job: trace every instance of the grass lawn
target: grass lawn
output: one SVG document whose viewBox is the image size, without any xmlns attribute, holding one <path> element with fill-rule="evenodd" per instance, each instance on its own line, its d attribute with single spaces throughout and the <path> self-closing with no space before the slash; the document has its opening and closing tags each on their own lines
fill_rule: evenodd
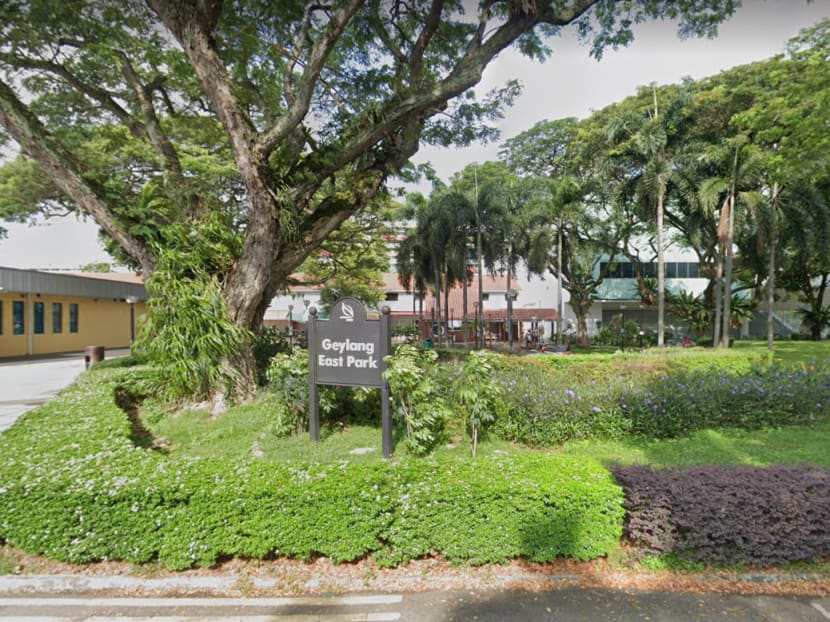
<svg viewBox="0 0 830 622">
<path fill-rule="evenodd" d="M 155 437 L 169 440 L 170 457 L 200 456 L 275 461 L 328 463 L 341 461 L 358 462 L 375 462 L 381 460 L 380 413 L 377 428 L 370 425 L 324 425 L 319 443 L 310 443 L 307 432 L 286 438 L 277 435 L 273 427 L 274 395 L 264 393 L 254 403 L 231 408 L 226 414 L 215 418 L 203 411 L 190 411 L 168 416 L 149 415 L 144 421 Z M 590 441 L 572 442 L 553 450 L 570 455 L 592 457 L 607 465 L 639 463 L 657 466 L 719 464 L 768 465 L 782 463 L 809 463 L 830 467 L 830 420 L 812 427 L 798 426 L 751 431 L 735 430 L 705 430 L 685 438 L 665 440 Z M 775 362 L 808 365 L 816 360 L 830 359 L 830 342 L 782 341 L 775 344 L 774 357 Z M 478 450 L 484 455 L 495 452 L 517 453 L 536 451 L 493 438 L 484 438 Z M 469 438 L 459 430 L 453 436 L 453 441 L 438 448 L 437 453 L 470 456 Z M 735 348 L 766 351 L 766 341 L 735 341 Z M 405 453 L 403 429 L 395 428 L 395 456 Z"/>
<path fill-rule="evenodd" d="M 774 342 L 774 348 L 773 361 L 783 363 L 808 363 L 823 360 L 830 360 L 830 341 L 782 341 Z M 733 345 L 737 349 L 750 349 L 762 351 L 767 351 L 767 341 L 751 340 L 736 340 Z"/>
<path fill-rule="evenodd" d="M 825 421 L 813 427 L 797 426 L 776 429 L 749 431 L 737 430 L 705 430 L 686 438 L 651 441 L 591 441 L 568 443 L 558 451 L 571 455 L 595 458 L 605 465 L 638 463 L 659 466 L 720 465 L 737 464 L 759 466 L 778 464 L 798 464 L 807 463 L 830 467 L 830 421 Z"/>
</svg>

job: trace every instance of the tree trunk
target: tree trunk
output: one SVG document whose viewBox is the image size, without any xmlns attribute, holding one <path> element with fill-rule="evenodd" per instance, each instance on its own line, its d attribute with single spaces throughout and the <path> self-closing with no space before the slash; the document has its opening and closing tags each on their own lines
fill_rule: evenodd
<svg viewBox="0 0 830 622">
<path fill-rule="evenodd" d="M 775 279 L 775 264 L 776 240 L 777 234 L 776 230 L 775 217 L 773 212 L 773 221 L 772 234 L 769 249 L 770 254 L 767 289 L 767 308 L 768 312 L 767 325 L 767 347 L 770 352 L 774 350 L 774 301 Z"/>
<path fill-rule="evenodd" d="M 726 256 L 724 280 L 723 293 L 723 318 L 722 316 L 723 328 L 721 337 L 723 347 L 729 348 L 730 338 L 731 315 L 732 280 L 733 266 L 734 213 L 735 199 L 734 190 L 729 198 L 727 223 Z"/>
<path fill-rule="evenodd" d="M 468 285 L 467 274 L 468 264 L 465 258 L 465 272 L 462 287 L 462 295 L 463 299 L 462 304 L 463 308 L 462 313 L 463 314 L 462 321 L 462 328 L 463 342 L 466 349 L 468 342 Z"/>
<path fill-rule="evenodd" d="M 587 327 L 587 319 L 592 301 L 589 299 L 585 300 L 575 297 L 572 292 L 570 303 L 577 322 L 577 344 L 581 346 L 586 346 L 589 344 Z"/>
<path fill-rule="evenodd" d="M 507 264 L 508 265 L 507 276 L 507 297 L 506 301 L 507 309 L 507 324 L 509 352 L 513 352 L 513 333 L 512 328 L 513 324 L 512 319 L 513 311 L 511 291 L 511 279 L 512 273 L 509 258 Z M 509 254 L 512 254 L 512 244 L 509 249 Z"/>
<path fill-rule="evenodd" d="M 662 187 L 658 194 L 657 217 L 657 234 L 656 238 L 658 257 L 658 290 L 657 294 L 658 298 L 658 326 L 657 343 L 658 347 L 664 347 L 665 317 L 665 270 L 663 244 L 663 234 L 664 200 Z M 657 183 L 662 185 L 662 178 L 659 178 Z"/>
<path fill-rule="evenodd" d="M 723 290 L 723 257 L 719 248 L 716 261 L 715 294 L 715 301 L 714 305 L 715 309 L 713 343 L 713 347 L 717 348 L 721 346 L 721 335 L 720 337 Z"/>
<path fill-rule="evenodd" d="M 559 316 L 557 326 L 557 343 L 560 344 L 564 343 L 563 337 L 564 319 L 564 306 L 562 298 L 563 287 L 562 286 L 562 229 L 563 223 L 560 217 L 557 235 L 557 266 L 559 267 L 557 270 L 557 311 Z"/>
</svg>

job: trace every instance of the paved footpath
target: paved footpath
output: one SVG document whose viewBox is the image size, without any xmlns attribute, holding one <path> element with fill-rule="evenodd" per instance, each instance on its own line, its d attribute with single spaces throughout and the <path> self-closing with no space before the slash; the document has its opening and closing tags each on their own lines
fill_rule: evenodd
<svg viewBox="0 0 830 622">
<path fill-rule="evenodd" d="M 84 352 L 75 352 L 44 358 L 30 358 L 0 359 L 0 433 L 10 427 L 23 414 L 50 399 L 62 389 L 69 385 L 85 369 Z M 118 349 L 106 352 L 106 358 L 113 358 L 129 354 L 127 349 Z"/>
</svg>

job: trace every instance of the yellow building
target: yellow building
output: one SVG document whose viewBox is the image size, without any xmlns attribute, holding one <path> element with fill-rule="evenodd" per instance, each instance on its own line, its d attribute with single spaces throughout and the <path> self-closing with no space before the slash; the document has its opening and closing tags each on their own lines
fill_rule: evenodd
<svg viewBox="0 0 830 622">
<path fill-rule="evenodd" d="M 147 294 L 139 276 L 127 274 L 60 274 L 0 267 L 0 358 L 79 351 L 91 345 L 109 348 L 128 347 L 134 337 L 135 319 L 144 312 Z"/>
</svg>

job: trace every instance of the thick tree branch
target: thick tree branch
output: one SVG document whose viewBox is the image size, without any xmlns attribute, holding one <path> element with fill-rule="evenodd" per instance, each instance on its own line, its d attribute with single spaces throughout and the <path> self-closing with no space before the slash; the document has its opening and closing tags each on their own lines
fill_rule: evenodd
<svg viewBox="0 0 830 622">
<path fill-rule="evenodd" d="M 114 219 L 104 197 L 104 191 L 83 178 L 80 166 L 71 155 L 46 129 L 18 98 L 5 82 L 0 80 L 0 123 L 20 146 L 24 153 L 36 160 L 42 169 L 63 192 L 84 212 L 92 216 L 98 225 L 120 245 L 128 255 L 140 265 L 145 275 L 149 275 L 155 265 L 155 259 L 145 245 L 121 228 Z"/>
<path fill-rule="evenodd" d="M 478 34 L 471 40 L 463 57 L 449 75 L 437 84 L 423 85 L 402 99 L 393 98 L 382 113 L 363 120 L 364 129 L 345 144 L 338 146 L 337 153 L 323 166 L 316 171 L 316 179 L 320 183 L 334 172 L 358 158 L 383 139 L 394 134 L 396 129 L 414 118 L 428 118 L 443 109 L 450 100 L 476 85 L 480 80 L 486 66 L 502 51 L 514 42 L 517 37 L 542 22 L 565 25 L 577 19 L 587 11 L 598 0 L 582 0 L 569 9 L 560 11 L 553 6 L 556 2 L 549 2 L 545 9 L 534 13 L 515 13 L 485 41 L 481 40 Z"/>
<path fill-rule="evenodd" d="M 96 102 L 105 110 L 114 115 L 135 137 L 142 138 L 146 136 L 144 127 L 129 114 L 114 98 L 112 94 L 98 87 L 89 84 L 81 80 L 61 64 L 51 61 L 24 57 L 7 53 L 0 53 L 0 60 L 16 67 L 22 67 L 51 73 L 61 78 L 83 95 Z"/>
<path fill-rule="evenodd" d="M 286 114 L 261 136 L 257 142 L 256 150 L 262 160 L 266 159 L 276 146 L 289 135 L 298 124 L 302 122 L 309 110 L 313 93 L 323 68 L 346 26 L 363 4 L 365 0 L 347 0 L 340 9 L 333 14 L 324 32 L 311 51 L 294 97 L 294 101 Z"/>
<path fill-rule="evenodd" d="M 147 136 L 157 153 L 161 156 L 165 163 L 165 167 L 168 172 L 176 177 L 181 177 L 182 170 L 177 151 L 162 128 L 153 105 L 151 94 L 158 86 L 154 83 L 145 86 L 140 81 L 127 55 L 121 51 L 117 52 L 122 61 L 122 72 L 128 84 L 134 93 L 143 117 Z"/>
<path fill-rule="evenodd" d="M 412 50 L 410 65 L 410 84 L 414 87 L 418 85 L 422 77 L 423 69 L 423 60 L 424 54 L 440 24 L 441 16 L 445 4 L 445 0 L 433 0 L 431 7 L 423 28 Z"/>
</svg>

